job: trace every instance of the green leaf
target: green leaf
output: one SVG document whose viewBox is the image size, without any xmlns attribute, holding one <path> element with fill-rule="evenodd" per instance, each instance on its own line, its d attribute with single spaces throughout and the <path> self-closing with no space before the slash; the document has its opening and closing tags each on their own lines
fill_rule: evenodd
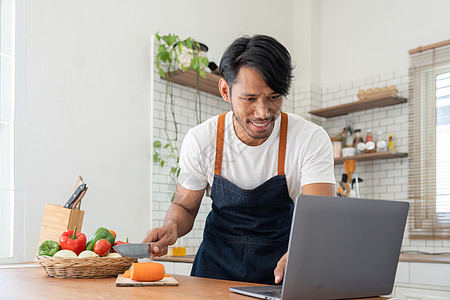
<svg viewBox="0 0 450 300">
<path fill-rule="evenodd" d="M 153 156 L 153 160 L 155 163 L 158 162 L 159 158 L 159 153 L 157 153 L 155 152 Z"/>
<path fill-rule="evenodd" d="M 176 175 L 178 178 L 181 170 L 181 169 L 182 168 L 178 168 L 178 170 Z"/>
<path fill-rule="evenodd" d="M 163 41 L 169 46 L 170 46 L 170 43 L 171 39 L 169 34 L 169 36 L 165 35 L 167 36 L 162 36 Z"/>
<path fill-rule="evenodd" d="M 200 66 L 199 65 L 198 61 L 198 57 L 199 56 L 195 57 L 191 60 L 191 68 L 194 70 L 198 70 Z"/>
<path fill-rule="evenodd" d="M 172 144 L 168 143 L 164 146 L 165 149 L 169 147 L 169 146 Z"/>
<path fill-rule="evenodd" d="M 188 71 L 190 68 L 189 67 L 185 67 L 183 64 L 181 67 L 184 71 Z"/>
<path fill-rule="evenodd" d="M 181 53 L 182 53 L 182 49 L 183 45 L 182 43 L 178 43 L 178 52 Z"/>
<path fill-rule="evenodd" d="M 200 76 L 205 79 L 206 79 L 206 74 L 204 70 L 201 70 L 200 72 Z"/>
<path fill-rule="evenodd" d="M 165 161 L 163 160 L 161 160 L 160 165 L 161 163 L 161 167 L 163 167 L 165 165 Z"/>
<path fill-rule="evenodd" d="M 160 54 L 161 60 L 165 62 L 170 62 L 172 60 L 171 56 L 169 52 L 164 50 L 165 51 L 161 51 Z"/>
<path fill-rule="evenodd" d="M 170 39 L 170 46 L 175 44 L 177 42 L 178 38 L 178 36 L 176 35 L 169 35 Z"/>
<path fill-rule="evenodd" d="M 160 67 L 159 70 L 159 75 L 163 78 L 167 77 L 166 76 L 164 72 Z"/>
<path fill-rule="evenodd" d="M 207 57 L 203 57 L 202 61 L 203 65 L 208 66 L 209 65 L 209 61 Z"/>
<path fill-rule="evenodd" d="M 200 43 L 194 40 L 193 43 L 193 48 L 197 54 L 199 52 L 201 48 L 200 47 Z"/>
<path fill-rule="evenodd" d="M 187 38 L 189 39 L 186 39 L 186 47 L 190 49 L 192 49 L 192 42 L 191 38 Z"/>
<path fill-rule="evenodd" d="M 154 140 L 153 147 L 156 148 L 162 147 L 160 146 L 162 145 L 161 141 L 157 140 L 155 142 Z"/>
</svg>

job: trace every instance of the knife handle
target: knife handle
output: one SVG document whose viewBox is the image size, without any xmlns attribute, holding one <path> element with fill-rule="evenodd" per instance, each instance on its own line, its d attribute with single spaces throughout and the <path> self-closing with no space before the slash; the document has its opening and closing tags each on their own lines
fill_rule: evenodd
<svg viewBox="0 0 450 300">
<path fill-rule="evenodd" d="M 66 208 L 70 208 L 70 207 L 73 203 L 78 197 L 82 191 L 86 188 L 86 184 L 81 184 L 77 189 L 72 195 L 69 199 L 64 206 Z"/>
<path fill-rule="evenodd" d="M 84 184 L 84 182 L 81 176 L 76 176 L 75 180 L 74 181 L 73 189 L 72 193 L 74 193 L 80 185 Z"/>
<path fill-rule="evenodd" d="M 77 209 L 79 210 L 81 205 L 81 201 L 84 196 L 86 193 L 88 189 L 87 185 L 85 188 L 80 194 L 77 198 L 72 204 L 70 207 L 72 209 Z"/>
</svg>

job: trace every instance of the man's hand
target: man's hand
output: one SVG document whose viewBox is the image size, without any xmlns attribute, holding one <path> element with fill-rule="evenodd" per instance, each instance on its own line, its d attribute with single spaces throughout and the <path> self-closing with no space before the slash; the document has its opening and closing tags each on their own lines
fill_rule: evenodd
<svg viewBox="0 0 450 300">
<path fill-rule="evenodd" d="M 170 206 L 166 215 L 163 226 L 149 231 L 142 243 L 151 243 L 153 244 L 151 257 L 165 255 L 168 251 L 168 246 L 172 245 L 176 242 L 177 238 L 185 235 L 192 229 L 196 215 L 197 215 L 205 190 L 189 190 L 184 188 L 178 183 L 173 203 Z"/>
<path fill-rule="evenodd" d="M 288 253 L 284 254 L 278 262 L 276 267 L 274 271 L 275 281 L 276 284 L 278 284 L 283 278 L 284 273 L 286 264 L 287 254 Z"/>
<path fill-rule="evenodd" d="M 169 225 L 161 227 L 148 231 L 146 237 L 143 241 L 143 243 L 152 243 L 153 245 L 152 249 L 151 258 L 155 256 L 162 256 L 167 254 L 168 250 L 168 246 L 172 245 L 176 242 L 177 238 L 177 230 L 175 226 Z"/>
</svg>

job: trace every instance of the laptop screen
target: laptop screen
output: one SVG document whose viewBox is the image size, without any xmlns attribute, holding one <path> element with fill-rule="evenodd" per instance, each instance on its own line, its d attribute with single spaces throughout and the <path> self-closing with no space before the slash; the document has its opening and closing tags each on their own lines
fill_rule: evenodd
<svg viewBox="0 0 450 300">
<path fill-rule="evenodd" d="M 338 299 L 387 295 L 391 293 L 394 281 L 409 208 L 408 202 L 302 195 L 296 199 L 296 203 L 291 230 L 287 262 L 282 291 L 282 299 L 288 300 L 315 299 Z"/>
</svg>

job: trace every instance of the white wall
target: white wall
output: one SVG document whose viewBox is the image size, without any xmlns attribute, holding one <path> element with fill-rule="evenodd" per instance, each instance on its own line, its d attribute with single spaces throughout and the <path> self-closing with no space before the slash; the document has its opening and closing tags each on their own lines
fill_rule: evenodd
<svg viewBox="0 0 450 300">
<path fill-rule="evenodd" d="M 176 32 L 182 37 L 192 36 L 210 46 L 209 58 L 218 62 L 225 47 L 236 37 L 242 34 L 264 33 L 277 37 L 291 52 L 297 66 L 295 86 L 320 86 L 326 88 L 359 79 L 407 68 L 408 64 L 407 51 L 415 47 L 448 39 L 450 24 L 450 2 L 444 0 L 396 1 L 342 0 L 292 0 L 274 1 L 232 0 L 225 2 L 202 0 L 183 1 L 115 0 L 90 0 L 70 1 L 48 0 L 17 0 L 25 3 L 25 30 L 19 33 L 25 41 L 25 82 L 17 85 L 26 89 L 23 98 L 18 92 L 18 115 L 23 114 L 25 126 L 19 132 L 18 141 L 23 141 L 25 150 L 16 163 L 18 173 L 23 175 L 16 184 L 16 188 L 23 188 L 24 193 L 17 192 L 18 207 L 24 203 L 22 245 L 26 252 L 19 260 L 31 261 L 34 256 L 45 203 L 64 203 L 69 197 L 74 177 L 79 174 L 85 177 L 89 189 L 82 206 L 86 211 L 83 231 L 89 235 L 97 226 L 105 226 L 116 230 L 121 238 L 129 237 L 133 241 L 141 241 L 150 226 L 150 166 L 151 162 L 149 121 L 150 67 L 150 35 L 158 31 L 165 33 Z"/>
<path fill-rule="evenodd" d="M 209 58 L 218 63 L 224 49 L 236 37 L 243 34 L 263 33 L 275 36 L 288 47 L 292 48 L 292 1 L 258 1 L 258 10 L 252 0 L 233 0 L 226 2 L 201 0 L 189 1 L 147 1 L 90 0 L 72 1 L 46 0 L 18 0 L 25 3 L 25 30 L 17 34 L 25 35 L 25 61 L 26 95 L 18 99 L 25 125 L 18 133 L 25 146 L 25 153 L 18 157 L 18 174 L 24 174 L 15 187 L 24 189 L 24 194 L 18 193 L 17 204 L 24 203 L 23 220 L 24 227 L 22 241 L 26 253 L 16 261 L 30 261 L 34 259 L 45 203 L 63 204 L 70 197 L 74 176 L 83 175 L 89 188 L 81 208 L 86 210 L 83 232 L 89 235 L 100 225 L 116 230 L 120 239 L 128 237 L 135 242 L 141 242 L 150 226 L 150 170 L 151 158 L 149 120 L 150 78 L 150 35 L 158 31 L 165 34 L 175 32 L 181 37 L 191 36 L 210 46 Z"/>
<path fill-rule="evenodd" d="M 409 62 L 408 50 L 418 47 L 450 39 L 450 1 L 442 0 L 380 0 L 376 1 L 368 0 L 321 0 L 320 13 L 321 18 L 320 49 L 321 62 L 320 69 L 321 77 L 320 86 L 325 87 L 332 86 L 389 72 L 408 68 Z"/>
<path fill-rule="evenodd" d="M 320 31 L 321 25 L 321 18 L 320 11 L 321 1 L 313 0 L 293 0 L 293 24 L 294 28 L 293 37 L 293 50 L 291 53 L 295 66 L 294 73 L 294 81 L 295 85 L 303 90 L 309 89 L 312 86 L 320 87 L 320 67 L 321 63 L 320 59 L 321 39 Z"/>
</svg>

